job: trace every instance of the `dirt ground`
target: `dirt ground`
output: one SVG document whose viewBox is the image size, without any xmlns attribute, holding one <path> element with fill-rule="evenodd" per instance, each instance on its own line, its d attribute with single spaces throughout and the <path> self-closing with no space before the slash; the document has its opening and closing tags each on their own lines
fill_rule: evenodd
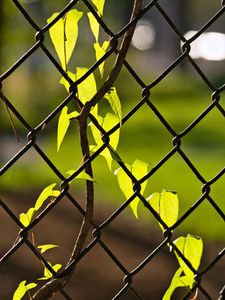
<svg viewBox="0 0 225 300">
<path fill-rule="evenodd" d="M 149 226 L 121 214 L 103 230 L 100 238 L 102 243 L 97 243 L 79 262 L 75 272 L 65 289 L 71 299 L 78 300 L 111 300 L 124 286 L 123 279 L 125 275 L 124 270 L 131 272 L 139 266 L 140 270 L 132 278 L 132 286 L 143 298 L 137 298 L 130 288 L 122 294 L 119 299 L 126 300 L 144 299 L 149 300 L 161 300 L 178 266 L 175 258 L 166 246 L 141 268 L 143 262 L 163 240 L 160 230 L 156 230 Z M 80 215 L 67 199 L 63 199 L 33 230 L 33 242 L 37 245 L 53 243 L 61 246 L 45 254 L 46 259 L 54 263 L 61 263 L 64 267 L 68 260 L 82 219 Z M 35 279 L 43 277 L 43 268 L 40 262 L 26 245 L 22 245 L 17 251 L 0 264 L 0 300 L 10 300 L 20 281 L 25 280 L 29 282 L 39 282 Z M 213 299 L 219 299 L 219 292 L 224 285 L 225 261 L 223 257 L 202 278 L 202 285 Z M 4 256 L 13 245 L 18 232 L 18 226 L 1 207 L 0 214 L 0 236 L 1 240 L 0 255 Z M 32 205 L 35 195 L 4 194 L 0 197 L 8 205 L 17 216 L 28 209 Z M 205 246 L 201 269 L 205 268 L 223 248 L 222 243 L 213 243 L 207 242 Z M 100 224 L 108 218 L 114 210 L 114 207 L 104 206 L 97 204 L 94 220 L 96 224 Z M 181 299 L 184 292 L 183 288 L 182 293 L 176 292 L 171 300 Z M 67 299 L 60 294 L 56 294 L 53 299 L 58 300 Z M 199 291 L 198 299 L 209 299 Z M 104 245 L 112 252 L 111 256 L 104 250 Z M 119 266 L 113 259 L 113 254 L 123 267 Z M 90 235 L 88 243 L 94 238 Z"/>
</svg>

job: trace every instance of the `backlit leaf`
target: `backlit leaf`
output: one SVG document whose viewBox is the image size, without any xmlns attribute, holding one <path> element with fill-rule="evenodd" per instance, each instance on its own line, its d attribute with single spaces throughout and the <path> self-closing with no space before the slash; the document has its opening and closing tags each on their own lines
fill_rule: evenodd
<svg viewBox="0 0 225 300">
<path fill-rule="evenodd" d="M 78 35 L 78 23 L 83 14 L 83 13 L 75 9 L 71 9 L 66 15 L 65 18 L 62 18 L 57 21 L 49 30 L 50 36 L 55 49 L 61 63 L 63 69 L 65 70 L 67 69 L 67 65 L 74 49 L 75 47 Z M 46 21 L 49 23 L 55 19 L 59 14 L 60 13 L 55 13 Z"/>
<path fill-rule="evenodd" d="M 28 211 L 27 213 L 21 213 L 19 217 L 21 223 L 26 227 L 31 223 L 32 219 L 33 216 L 36 211 L 32 206 Z"/>
<path fill-rule="evenodd" d="M 26 285 L 26 289 L 29 290 L 34 288 L 38 285 L 35 283 L 30 283 Z"/>
<path fill-rule="evenodd" d="M 38 280 L 47 280 L 53 277 L 53 273 L 45 267 L 44 270 L 44 277 L 39 278 Z M 48 263 L 57 274 L 58 270 L 60 270 L 62 266 L 61 264 L 57 264 L 53 265 L 49 262 Z"/>
<path fill-rule="evenodd" d="M 112 163 L 114 159 L 111 154 L 110 150 L 107 148 L 106 148 L 99 154 L 105 158 L 107 164 L 110 171 L 112 170 Z M 91 145 L 89 146 L 90 152 L 95 152 L 101 147 L 100 143 L 99 145 Z"/>
<path fill-rule="evenodd" d="M 98 42 L 99 34 L 100 25 L 94 16 L 91 12 L 88 12 L 87 14 L 89 21 L 91 30 L 95 38 L 96 42 Z"/>
<path fill-rule="evenodd" d="M 116 125 L 117 125 L 118 121 L 118 117 L 115 115 L 111 113 L 107 113 L 103 120 L 103 121 L 102 125 L 105 131 L 109 131 L 110 130 Z M 109 144 L 111 145 L 114 150 L 116 150 L 119 142 L 120 130 L 121 129 L 117 129 L 114 133 L 110 135 L 110 140 Z"/>
<path fill-rule="evenodd" d="M 69 94 L 70 83 L 69 85 L 69 83 L 63 76 L 60 81 L 61 84 L 64 85 L 64 86 Z M 76 80 L 76 75 L 73 73 L 69 71 L 68 70 L 67 74 L 74 83 Z"/>
<path fill-rule="evenodd" d="M 176 241 L 175 239 L 174 243 L 184 256 L 190 263 L 196 271 L 199 267 L 203 251 L 203 243 L 201 238 L 193 235 L 188 234 L 187 237 L 179 237 Z M 184 273 L 189 279 L 189 284 L 190 288 L 191 288 L 194 282 L 194 274 L 191 270 L 182 259 L 179 255 L 179 254 L 175 252 L 177 258 L 180 266 L 182 269 Z"/>
<path fill-rule="evenodd" d="M 37 211 L 40 209 L 43 204 L 47 199 L 47 198 L 52 196 L 57 197 L 60 193 L 60 191 L 58 190 L 53 190 L 53 189 L 56 185 L 56 183 L 54 183 L 50 185 L 45 188 L 41 193 L 36 202 L 34 209 Z"/>
<path fill-rule="evenodd" d="M 179 287 L 183 287 L 185 286 L 181 280 L 180 281 L 180 277 L 182 273 L 182 268 L 179 268 L 174 275 L 170 285 L 165 294 L 164 295 L 162 300 L 171 300 L 171 297 L 175 289 Z"/>
<path fill-rule="evenodd" d="M 93 73 L 91 73 L 87 78 L 78 85 L 78 96 L 82 103 L 84 104 L 88 101 L 90 101 L 97 91 L 96 81 Z M 76 75 L 76 80 L 80 79 L 88 70 L 89 69 L 85 68 L 78 67 L 76 70 L 75 77 Z"/>
<path fill-rule="evenodd" d="M 95 38 L 96 42 L 98 42 L 99 37 L 99 33 L 100 25 L 94 15 L 90 12 L 87 13 L 87 14 L 89 21 L 91 30 Z M 104 6 L 105 0 L 92 0 L 92 1 L 95 6 L 97 10 L 98 15 L 102 18 Z"/>
<path fill-rule="evenodd" d="M 77 94 L 80 101 L 84 104 L 92 99 L 94 95 L 95 95 L 97 91 L 97 87 L 95 77 L 93 73 L 90 74 L 90 75 L 77 86 L 78 94 Z M 84 68 L 78 67 L 77 69 L 76 67 L 76 73 L 74 74 L 75 80 L 73 81 L 75 81 L 81 78 L 88 70 L 88 68 Z M 96 116 L 98 113 L 98 105 L 96 104 L 91 110 L 92 115 Z M 71 72 L 71 76 L 73 75 Z"/>
<path fill-rule="evenodd" d="M 117 177 L 120 188 L 124 195 L 125 195 L 126 199 L 129 199 L 133 194 L 134 193 L 133 188 L 133 183 L 129 176 L 128 176 L 122 168 L 118 168 L 114 173 Z M 149 164 L 143 161 L 137 159 L 134 162 L 131 166 L 127 164 L 125 164 L 126 166 L 131 172 L 138 181 L 148 173 Z M 132 210 L 136 218 L 138 218 L 137 208 L 140 200 L 137 196 L 130 204 Z M 143 194 L 145 189 L 147 185 L 147 181 L 145 181 L 141 186 L 141 194 Z"/>
<path fill-rule="evenodd" d="M 101 16 L 103 15 L 103 11 L 105 2 L 105 0 L 91 0 L 95 6 L 97 10 L 97 11 Z"/>
<path fill-rule="evenodd" d="M 79 114 L 79 113 L 75 111 L 71 113 L 68 114 L 67 111 L 68 111 L 68 107 L 66 105 L 62 110 L 60 115 L 58 123 L 57 138 L 57 151 L 59 151 L 61 145 L 66 133 L 68 129 L 70 124 L 70 120 L 73 118 L 75 118 L 80 115 Z"/>
<path fill-rule="evenodd" d="M 39 245 L 37 248 L 42 249 L 40 250 L 41 254 L 42 254 L 47 251 L 51 249 L 59 247 L 58 245 L 52 244 L 47 244 L 43 245 Z"/>
<path fill-rule="evenodd" d="M 80 101 L 84 104 L 88 101 L 91 100 L 96 93 L 97 91 L 97 87 L 95 77 L 93 73 L 91 73 L 85 80 L 80 83 L 77 87 L 78 92 L 77 95 Z M 70 78 L 74 82 L 82 77 L 88 70 L 88 68 L 83 68 L 79 67 L 77 68 L 76 69 L 76 73 L 69 72 L 67 73 Z M 67 80 L 63 77 L 62 77 L 60 81 L 61 84 L 65 86 L 66 89 L 69 93 L 69 88 L 70 86 Z M 98 111 L 98 105 L 94 105 L 96 106 L 92 108 L 91 113 L 95 116 L 97 115 Z"/>
<path fill-rule="evenodd" d="M 58 123 L 57 138 L 57 151 L 59 151 L 61 144 L 63 140 L 68 129 L 70 123 L 67 112 L 68 111 L 68 107 L 66 105 L 62 110 L 60 115 Z"/>
<path fill-rule="evenodd" d="M 35 204 L 35 206 L 30 208 L 27 213 L 21 213 L 19 217 L 21 223 L 26 227 L 30 224 L 34 215 L 41 207 L 48 197 L 52 196 L 57 197 L 60 193 L 61 192 L 57 190 L 53 190 L 53 189 L 56 184 L 57 183 L 54 183 L 45 188 L 40 195 Z"/>
<path fill-rule="evenodd" d="M 191 263 L 195 270 L 198 270 L 200 263 L 203 250 L 203 244 L 201 238 L 188 234 L 186 238 L 182 236 L 175 240 L 174 243 L 187 260 Z M 177 287 L 181 287 L 192 288 L 195 282 L 194 274 L 191 270 L 182 259 L 176 251 L 175 252 L 176 256 L 178 260 L 180 267 L 176 272 L 173 278 L 169 287 L 164 295 L 163 300 L 170 300 L 172 295 L 174 291 Z"/>
<path fill-rule="evenodd" d="M 13 300 L 18 300 L 22 299 L 25 294 L 27 291 L 25 285 L 26 287 L 26 280 L 25 280 L 21 282 L 20 283 L 15 292 L 14 291 Z"/>
<path fill-rule="evenodd" d="M 148 173 L 149 165 L 149 164 L 141 160 L 136 159 L 131 167 L 131 172 L 134 176 L 135 178 L 139 180 L 143 177 Z M 131 203 L 130 205 L 136 218 L 138 218 L 137 211 L 138 204 L 140 200 L 139 199 L 137 196 Z M 141 186 L 141 194 L 143 194 L 145 189 L 147 185 L 147 181 L 145 181 Z"/>
<path fill-rule="evenodd" d="M 26 280 L 25 280 L 21 282 L 20 283 L 17 288 L 15 292 L 14 291 L 13 299 L 11 300 L 21 300 L 28 290 L 32 289 L 38 285 L 35 283 L 30 283 L 26 285 Z"/>
<path fill-rule="evenodd" d="M 160 217 L 168 227 L 172 226 L 177 220 L 178 219 L 179 207 L 179 201 L 176 193 L 164 190 L 160 193 L 155 193 L 153 194 L 149 197 L 147 199 L 152 207 L 158 214 Z M 160 227 L 164 230 L 163 226 L 159 223 Z"/>
<path fill-rule="evenodd" d="M 110 42 L 109 41 L 105 41 L 102 46 L 101 46 L 97 41 L 94 45 L 96 60 L 98 61 L 101 57 L 105 55 L 106 52 Z M 99 69 L 101 77 L 103 77 L 104 69 L 104 67 L 105 61 L 99 65 Z"/>
<path fill-rule="evenodd" d="M 118 122 L 119 121 L 117 116 L 111 113 L 107 113 L 105 117 L 103 118 L 100 116 L 96 116 L 96 118 L 99 123 L 103 128 L 106 132 L 112 129 Z M 94 139 L 96 144 L 95 146 L 91 146 L 90 149 L 92 151 L 97 151 L 102 144 L 103 144 L 99 130 L 97 129 L 93 123 L 90 124 L 90 125 Z M 114 150 L 116 150 L 119 142 L 120 130 L 121 129 L 117 129 L 114 133 L 110 135 L 110 140 L 109 144 L 111 145 Z M 101 153 L 101 155 L 105 158 L 109 168 L 111 171 L 112 165 L 113 158 L 108 148 L 105 148 Z"/>
<path fill-rule="evenodd" d="M 92 181 L 94 181 L 94 179 L 84 171 L 83 171 L 77 175 L 74 179 L 82 179 Z M 76 170 L 70 170 L 65 173 L 69 174 L 71 176 Z"/>
<path fill-rule="evenodd" d="M 109 102 L 111 107 L 114 112 L 118 117 L 119 118 L 120 126 L 122 123 L 122 116 L 121 103 L 115 87 L 113 87 L 109 90 L 111 91 L 105 95 L 105 97 Z"/>
</svg>

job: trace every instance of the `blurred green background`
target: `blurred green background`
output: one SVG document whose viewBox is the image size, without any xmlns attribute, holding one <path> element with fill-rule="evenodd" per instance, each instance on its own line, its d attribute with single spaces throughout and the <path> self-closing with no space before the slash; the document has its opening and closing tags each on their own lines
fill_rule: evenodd
<svg viewBox="0 0 225 300">
<path fill-rule="evenodd" d="M 67 95 L 64 87 L 59 84 L 61 76 L 40 48 L 15 71 L 3 81 L 3 92 L 30 125 L 35 127 L 55 109 Z M 211 104 L 211 91 L 187 60 L 180 64 L 152 89 L 150 99 L 170 125 L 178 133 L 182 132 L 200 114 Z M 122 126 L 118 152 L 124 162 L 131 164 L 136 158 L 149 162 L 151 169 L 173 148 L 171 135 L 147 105 L 145 105 Z M 225 157 L 225 141 L 224 116 L 215 107 L 197 126 L 183 138 L 181 148 L 204 178 L 210 180 L 223 169 Z M 180 40 L 169 27 L 156 10 L 144 16 L 144 25 L 151 24 L 153 35 L 152 44 L 146 49 L 138 49 L 134 42 L 128 54 L 127 60 L 145 84 L 151 84 L 180 54 Z M 180 201 L 180 217 L 202 196 L 202 185 L 181 157 L 175 153 L 149 180 L 145 196 L 166 189 L 177 191 Z M 0 30 L 0 69 L 1 75 L 34 44 L 35 30 L 30 26 L 11 1 L 1 1 Z M 36 152 L 31 149 L 1 177 L 1 192 L 6 193 L 26 193 L 32 191 L 40 191 L 46 186 L 54 182 L 60 183 L 57 177 Z M 59 152 L 56 151 L 57 116 L 38 136 L 37 143 L 50 159 L 66 177 L 66 172 L 79 166 L 81 159 L 77 129 L 73 123 Z M 204 8 L 204 17 L 202 13 L 201 6 L 204 1 L 182 1 L 175 1 L 171 7 L 161 0 L 167 12 L 171 15 L 183 35 L 190 30 L 198 30 L 218 9 L 220 1 L 208 1 Z M 208 201 L 204 201 L 191 216 L 183 222 L 179 228 L 180 232 L 189 232 L 210 240 L 224 240 L 224 222 Z M 119 188 L 116 177 L 109 171 L 103 158 L 99 157 L 93 163 L 96 194 L 96 202 L 118 207 L 126 200 Z M 5 106 L 1 102 L 0 143 L 0 151 L 1 167 L 8 162 L 26 143 L 27 131 L 14 116 L 15 127 L 20 139 L 20 144 L 16 141 Z M 76 67 L 89 67 L 94 63 L 93 38 L 88 26 L 87 18 L 83 17 L 80 23 L 80 32 L 78 43 L 69 66 L 70 71 L 74 71 Z M 142 89 L 124 67 L 115 85 L 122 103 L 123 117 L 141 100 Z M 46 25 L 46 20 L 53 12 L 61 10 L 68 1 L 57 1 L 57 5 L 52 1 L 22 1 L 24 6 L 40 27 Z M 111 1 L 106 1 L 104 20 L 114 33 L 119 31 L 127 21 L 130 11 L 130 1 L 122 1 L 117 6 Z M 200 58 L 195 60 L 216 88 L 224 84 L 225 60 L 209 60 Z M 225 207 L 224 195 L 225 180 L 223 176 L 212 185 L 210 195 L 222 211 Z M 155 222 L 140 204 L 139 210 L 144 222 Z M 220 32 L 225 31 L 220 19 L 208 29 Z M 75 194 L 83 193 L 83 184 L 75 181 L 72 185 Z M 57 60 L 57 58 L 47 33 L 44 43 Z M 103 100 L 100 105 L 100 111 L 104 113 L 111 108 Z M 109 71 L 115 56 L 107 62 L 105 74 Z M 87 11 L 83 4 L 78 4 L 77 9 Z M 224 93 L 222 93 L 220 103 L 224 108 Z M 133 219 L 132 211 L 127 209 L 127 215 Z M 102 83 L 96 71 L 98 86 Z M 102 40 L 107 39 L 106 35 L 102 31 Z M 187 19 L 192 10 L 192 20 Z M 119 168 L 115 162 L 112 169 Z"/>
</svg>

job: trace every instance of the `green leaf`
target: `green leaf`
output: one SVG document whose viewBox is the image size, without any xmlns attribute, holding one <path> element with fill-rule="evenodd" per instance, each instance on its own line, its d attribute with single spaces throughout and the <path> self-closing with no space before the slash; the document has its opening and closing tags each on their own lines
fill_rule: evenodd
<svg viewBox="0 0 225 300">
<path fill-rule="evenodd" d="M 52 244 L 47 244 L 43 245 L 39 245 L 37 248 L 42 249 L 40 250 L 41 254 L 42 254 L 47 251 L 51 249 L 59 247 L 58 245 Z"/>
<path fill-rule="evenodd" d="M 99 37 L 99 33 L 100 25 L 94 16 L 91 12 L 88 12 L 87 14 L 89 21 L 91 30 L 95 38 L 96 42 L 98 42 Z"/>
<path fill-rule="evenodd" d="M 70 122 L 69 118 L 68 117 L 67 110 L 68 112 L 68 108 L 66 105 L 62 110 L 60 115 L 58 123 L 57 138 L 57 151 L 59 151 L 61 144 L 64 138 L 69 126 Z"/>
<path fill-rule="evenodd" d="M 75 9 L 73 9 L 68 12 L 65 17 L 58 20 L 49 30 L 50 36 L 55 49 L 61 63 L 63 69 L 65 70 L 67 69 L 67 65 L 74 49 L 75 47 L 78 35 L 78 23 L 83 14 L 83 13 Z M 46 21 L 49 23 L 55 19 L 59 14 L 60 13 L 55 13 Z"/>
<path fill-rule="evenodd" d="M 35 283 L 30 283 L 26 285 L 26 289 L 29 290 L 34 288 L 38 285 Z"/>
<path fill-rule="evenodd" d="M 79 114 L 79 113 L 75 111 L 69 114 L 68 113 L 67 114 L 68 108 L 66 105 L 62 110 L 60 115 L 58 123 L 57 138 L 57 151 L 59 151 L 61 145 L 67 131 L 69 127 L 70 123 L 70 119 L 75 118 L 80 115 Z"/>
<path fill-rule="evenodd" d="M 109 41 L 105 41 L 102 46 L 98 43 L 99 42 L 94 43 L 95 54 L 97 62 L 101 57 L 103 57 L 104 56 L 108 48 L 110 43 Z M 101 77 L 103 77 L 104 71 L 104 69 L 105 61 L 99 65 L 99 69 Z"/>
<path fill-rule="evenodd" d="M 106 132 L 110 131 L 116 124 L 117 126 L 118 121 L 118 117 L 115 115 L 111 113 L 107 113 L 103 120 L 102 125 L 102 126 Z M 121 129 L 117 129 L 114 133 L 110 135 L 110 140 L 109 144 L 111 145 L 114 150 L 116 150 L 119 142 L 120 130 Z"/>
<path fill-rule="evenodd" d="M 93 73 L 91 73 L 88 77 L 77 86 L 78 93 L 77 95 L 81 102 L 84 104 L 92 99 L 93 97 L 97 92 L 97 87 L 95 77 Z M 88 68 L 83 68 L 79 67 L 77 68 L 76 69 L 76 73 L 68 72 L 68 75 L 71 79 L 74 82 L 81 78 L 88 70 Z M 69 88 L 70 86 L 67 80 L 63 77 L 60 81 L 61 84 L 64 85 L 68 92 L 69 92 Z M 97 115 L 98 111 L 98 107 L 96 104 L 96 106 L 92 108 L 91 113 L 95 116 Z"/>
<path fill-rule="evenodd" d="M 31 223 L 32 219 L 33 216 L 36 211 L 32 206 L 28 211 L 27 213 L 21 213 L 19 217 L 21 223 L 26 227 Z"/>
<path fill-rule="evenodd" d="M 64 86 L 69 94 L 70 83 L 69 85 L 69 82 L 64 78 L 66 77 L 62 77 L 60 81 L 59 80 L 60 84 L 64 85 Z M 69 71 L 68 70 L 67 74 L 72 81 L 75 82 L 76 80 L 76 75 L 73 73 Z"/>
<path fill-rule="evenodd" d="M 53 273 L 50 271 L 45 267 L 44 270 L 44 277 L 39 278 L 38 280 L 47 280 L 53 277 Z M 62 266 L 61 264 L 57 264 L 53 265 L 49 262 L 48 263 L 57 274 L 58 270 L 60 270 Z"/>
<path fill-rule="evenodd" d="M 30 224 L 34 215 L 41 207 L 50 195 L 51 196 L 57 197 L 60 193 L 61 192 L 57 190 L 53 190 L 54 186 L 57 184 L 55 183 L 54 183 L 45 188 L 40 195 L 35 204 L 35 206 L 30 208 L 27 213 L 21 213 L 19 217 L 20 218 L 20 222 L 26 227 Z"/>
<path fill-rule="evenodd" d="M 93 73 L 91 73 L 87 78 L 78 85 L 78 97 L 83 104 L 84 104 L 92 99 L 93 97 L 97 92 L 97 87 L 95 78 Z M 78 67 L 76 70 L 75 77 L 76 75 L 76 80 L 80 79 L 88 70 L 89 69 L 85 68 Z M 93 108 L 91 112 L 93 115 L 97 115 L 97 106 Z"/>
<path fill-rule="evenodd" d="M 103 15 L 103 11 L 105 2 L 105 0 L 92 0 L 92 2 L 95 6 L 97 10 L 97 11 L 100 15 L 101 16 Z"/>
<path fill-rule="evenodd" d="M 131 167 L 131 173 L 133 174 L 135 178 L 139 180 L 143 177 L 148 173 L 149 165 L 149 164 L 141 160 L 137 160 L 136 159 Z M 137 209 L 140 200 L 137 196 L 131 203 L 130 205 L 132 210 L 137 219 L 138 218 Z M 141 186 L 141 194 L 143 195 L 145 189 L 147 185 L 147 181 L 145 181 Z"/>
<path fill-rule="evenodd" d="M 191 264 L 195 270 L 198 270 L 200 263 L 203 251 L 203 243 L 201 238 L 193 235 L 188 234 L 187 237 L 179 237 L 176 241 L 175 239 L 174 243 L 184 256 Z M 182 259 L 176 251 L 175 252 L 176 256 L 178 260 L 179 264 L 182 269 L 184 273 L 189 279 L 189 284 L 190 288 L 193 286 L 194 282 L 194 274 L 191 270 Z"/>
<path fill-rule="evenodd" d="M 26 285 L 26 280 L 25 280 L 21 282 L 20 283 L 17 288 L 15 292 L 14 291 L 13 300 L 21 300 L 28 290 L 32 289 L 38 285 L 35 283 L 31 283 Z"/>
<path fill-rule="evenodd" d="M 54 183 L 48 186 L 42 191 L 35 204 L 34 210 L 35 209 L 37 212 L 40 209 L 43 204 L 47 199 L 47 198 L 52 196 L 57 197 L 60 193 L 60 191 L 58 190 L 53 190 L 53 189 L 56 185 L 56 183 Z"/>
<path fill-rule="evenodd" d="M 179 287 L 183 287 L 185 286 L 181 280 L 180 279 L 180 275 L 181 275 L 183 271 L 182 268 L 179 268 L 174 275 L 174 276 L 169 287 L 166 292 L 165 295 L 164 295 L 162 300 L 170 300 L 173 293 L 175 289 Z"/>
<path fill-rule="evenodd" d="M 203 249 L 203 243 L 201 238 L 188 234 L 187 237 L 179 237 L 174 243 L 180 251 L 197 271 L 200 264 Z M 174 291 L 177 287 L 181 287 L 192 288 L 195 282 L 194 278 L 194 274 L 189 268 L 175 250 L 175 254 L 178 260 L 180 267 L 176 272 L 173 278 L 169 287 L 164 295 L 163 300 L 170 300 L 172 295 Z"/>
<path fill-rule="evenodd" d="M 122 123 L 122 116 L 121 103 L 119 98 L 115 87 L 112 87 L 109 93 L 106 94 L 105 97 L 109 102 L 111 107 L 114 112 L 118 117 L 119 118 L 120 126 Z"/>
<path fill-rule="evenodd" d="M 13 300 L 18 300 L 22 299 L 26 292 L 27 292 L 26 288 L 25 284 L 26 286 L 26 280 L 25 280 L 21 282 L 20 283 L 15 292 L 14 291 Z"/>
<path fill-rule="evenodd" d="M 88 12 L 87 14 L 89 21 L 91 30 L 95 38 L 96 42 L 98 42 L 99 37 L 99 33 L 100 25 L 94 16 L 91 12 Z M 97 10 L 98 15 L 102 18 L 104 6 L 105 0 L 92 0 L 92 1 L 95 6 Z"/>
<path fill-rule="evenodd" d="M 164 190 L 160 193 L 155 193 L 153 194 L 149 197 L 147 199 L 152 207 L 158 214 L 164 222 L 168 227 L 172 226 L 177 220 L 178 219 L 179 207 L 179 201 L 176 193 Z M 163 231 L 165 228 L 159 223 L 159 224 Z"/>
<path fill-rule="evenodd" d="M 92 181 L 94 181 L 94 179 L 84 171 L 82 171 L 82 172 L 78 174 L 75 178 L 76 179 L 82 179 Z M 70 170 L 65 173 L 69 174 L 71 176 L 76 170 Z"/>
<path fill-rule="evenodd" d="M 99 123 L 103 128 L 106 132 L 112 129 L 118 122 L 119 121 L 117 116 L 113 114 L 109 113 L 108 112 L 104 118 L 103 119 L 100 115 L 96 116 L 96 118 Z M 98 150 L 102 145 L 103 144 L 99 130 L 97 129 L 93 123 L 90 123 L 90 125 L 92 132 L 96 145 L 91 145 L 89 150 L 94 152 Z M 114 133 L 110 135 L 110 140 L 109 144 L 111 145 L 114 150 L 116 150 L 119 142 L 120 130 L 121 129 L 117 129 Z M 111 154 L 108 148 L 106 148 L 101 152 L 101 156 L 105 158 L 107 163 L 110 170 L 112 169 L 112 163 L 113 159 Z"/>
<path fill-rule="evenodd" d="M 120 188 L 124 195 L 125 195 L 126 199 L 130 198 L 133 194 L 134 193 L 133 188 L 133 183 L 129 176 L 128 176 L 122 168 L 118 168 L 114 173 L 117 177 Z M 134 162 L 131 166 L 127 164 L 125 164 L 126 166 L 131 172 L 138 181 L 148 173 L 149 165 L 149 164 L 143 161 L 137 159 Z M 140 199 L 137 196 L 131 203 L 130 205 L 133 212 L 136 218 L 138 218 L 138 215 L 137 210 Z M 145 181 L 141 186 L 141 194 L 143 194 L 145 189 L 147 185 L 147 181 Z"/>
</svg>

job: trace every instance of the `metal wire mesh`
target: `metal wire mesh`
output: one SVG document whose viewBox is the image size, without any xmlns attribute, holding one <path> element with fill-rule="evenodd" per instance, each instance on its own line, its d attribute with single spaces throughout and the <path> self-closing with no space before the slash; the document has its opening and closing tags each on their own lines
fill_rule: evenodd
<svg viewBox="0 0 225 300">
<path fill-rule="evenodd" d="M 193 214 L 201 204 L 207 202 L 215 212 L 217 217 L 224 221 L 225 217 L 224 213 L 211 194 L 211 189 L 224 175 L 225 170 L 223 165 L 218 173 L 213 175 L 210 180 L 206 180 L 202 173 L 182 147 L 183 140 L 213 111 L 217 111 L 221 117 L 225 117 L 225 111 L 222 105 L 222 97 L 225 87 L 224 83 L 216 87 L 193 59 L 190 55 L 192 43 L 207 30 L 218 20 L 224 16 L 225 7 L 223 0 L 216 14 L 201 27 L 193 37 L 187 41 L 171 17 L 166 11 L 160 1 L 152 1 L 145 5 L 137 19 L 131 21 L 116 33 L 113 33 L 107 25 L 107 21 L 98 16 L 92 4 L 86 0 L 82 1 L 87 10 L 93 14 L 98 21 L 103 31 L 113 38 L 114 44 L 102 59 L 89 68 L 88 73 L 75 83 L 71 80 L 61 67 L 45 43 L 45 40 L 52 23 L 41 27 L 37 24 L 19 1 L 12 0 L 18 12 L 23 17 L 28 26 L 32 27 L 35 32 L 36 42 L 5 72 L 0 76 L 2 87 L 0 95 L 2 101 L 12 116 L 27 132 L 27 142 L 10 160 L 5 163 L 1 169 L 1 175 L 3 176 L 13 169 L 15 164 L 25 156 L 30 150 L 34 151 L 47 167 L 51 169 L 61 184 L 61 194 L 45 208 L 33 221 L 28 227 L 24 228 L 10 205 L 2 198 L 0 202 L 1 208 L 18 228 L 19 234 L 12 247 L 2 254 L 1 261 L 1 266 L 22 247 L 26 245 L 34 254 L 34 259 L 47 263 L 44 257 L 36 248 L 30 239 L 29 234 L 44 220 L 48 220 L 48 216 L 54 208 L 63 203 L 62 199 L 67 198 L 81 216 L 85 215 L 85 211 L 81 206 L 69 188 L 69 182 L 85 169 L 85 165 L 92 164 L 105 148 L 111 149 L 117 158 L 117 163 L 130 177 L 134 185 L 134 194 L 99 225 L 92 220 L 93 236 L 78 258 L 78 262 L 82 261 L 94 247 L 100 247 L 120 270 L 124 278 L 122 288 L 116 291 L 112 299 L 123 299 L 127 292 L 131 292 L 133 299 L 151 299 L 150 295 L 146 298 L 140 294 L 133 283 L 137 275 L 141 273 L 146 266 L 151 266 L 153 259 L 170 244 L 174 248 L 173 238 L 174 234 L 181 224 Z M 120 123 L 107 132 L 101 127 L 91 115 L 89 117 L 101 133 L 104 143 L 102 147 L 80 166 L 76 173 L 67 178 L 59 171 L 58 166 L 46 154 L 38 139 L 42 132 L 47 132 L 51 125 L 57 118 L 63 107 L 74 102 L 77 86 L 99 67 L 102 61 L 114 56 L 118 52 L 117 43 L 134 22 L 141 19 L 153 9 L 157 11 L 177 37 L 183 44 L 180 55 L 152 81 L 148 82 L 132 68 L 132 64 L 125 60 L 124 67 L 142 91 L 138 101 L 122 119 L 122 128 L 126 122 L 132 122 L 133 118 L 142 108 L 151 111 L 169 134 L 173 147 L 151 169 L 148 174 L 139 180 L 132 175 L 121 158 L 119 151 L 115 152 L 108 143 L 110 136 L 120 127 Z M 126 209 L 134 198 L 138 196 L 148 213 L 162 223 L 163 222 L 140 193 L 141 186 L 146 180 L 151 179 L 175 154 L 179 156 L 191 171 L 196 179 L 202 185 L 202 193 L 190 207 L 183 214 L 176 223 L 165 231 L 162 241 L 133 269 L 129 270 L 104 240 L 102 236 L 107 229 Z M 54 68 L 54 72 L 59 73 L 68 81 L 71 87 L 71 93 L 55 108 L 34 127 L 24 118 L 22 113 L 4 93 L 4 81 L 10 78 L 36 51 L 42 51 Z M 193 67 L 198 77 L 204 84 L 206 89 L 211 91 L 211 103 L 190 123 L 180 132 L 176 131 L 153 102 L 151 98 L 151 91 L 165 78 L 170 77 L 172 72 L 184 62 Z M 223 288 L 219 295 L 210 295 L 204 283 L 204 276 L 212 270 L 223 257 L 225 252 L 224 248 L 197 272 L 180 252 L 180 255 L 196 275 L 196 284 L 194 288 L 183 295 L 183 299 L 188 299 L 194 290 L 198 287 L 202 299 L 225 299 Z M 73 0 L 60 11 L 59 18 L 71 9 L 76 7 L 80 2 Z M 79 299 L 74 295 L 68 295 L 65 290 L 60 291 L 62 299 Z M 113 187 L 109 194 L 113 192 Z M 67 217 L 62 215 L 62 219 Z M 27 189 L 29 190 L 29 183 Z"/>
</svg>

